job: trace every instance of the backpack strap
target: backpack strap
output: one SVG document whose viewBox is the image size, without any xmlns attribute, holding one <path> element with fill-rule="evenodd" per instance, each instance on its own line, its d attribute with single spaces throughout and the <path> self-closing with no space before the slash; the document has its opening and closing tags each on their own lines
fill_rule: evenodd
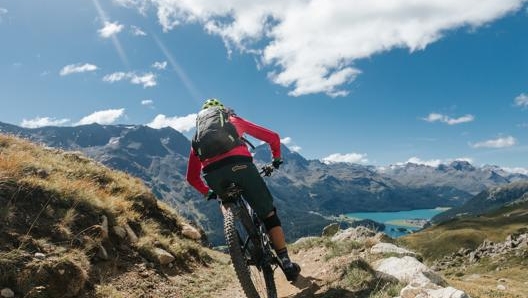
<svg viewBox="0 0 528 298">
<path fill-rule="evenodd" d="M 248 140 L 245 137 L 241 136 L 240 136 L 240 139 L 245 143 L 250 146 L 253 151 L 256 147 Z"/>
</svg>

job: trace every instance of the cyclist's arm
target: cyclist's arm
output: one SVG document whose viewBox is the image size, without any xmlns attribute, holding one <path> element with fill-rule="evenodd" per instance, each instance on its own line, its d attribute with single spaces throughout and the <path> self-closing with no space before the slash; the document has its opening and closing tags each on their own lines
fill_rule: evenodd
<svg viewBox="0 0 528 298">
<path fill-rule="evenodd" d="M 231 116 L 230 120 L 235 126 L 240 136 L 246 133 L 252 136 L 269 144 L 272 154 L 272 158 L 280 158 L 281 154 L 280 143 L 280 138 L 278 134 L 268 129 L 253 123 L 242 118 L 237 116 Z"/>
<path fill-rule="evenodd" d="M 191 151 L 189 155 L 189 160 L 187 168 L 186 178 L 189 184 L 199 191 L 201 194 L 205 195 L 208 193 L 209 189 L 202 179 L 201 176 L 201 172 L 202 166 L 200 161 L 197 155 L 195 154 L 193 149 L 191 147 Z"/>
</svg>

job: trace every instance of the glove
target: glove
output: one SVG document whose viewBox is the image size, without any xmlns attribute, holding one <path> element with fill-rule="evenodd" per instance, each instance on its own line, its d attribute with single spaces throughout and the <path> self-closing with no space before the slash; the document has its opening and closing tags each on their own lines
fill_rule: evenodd
<svg viewBox="0 0 528 298">
<path fill-rule="evenodd" d="M 204 193 L 204 197 L 205 197 L 207 201 L 212 200 L 213 200 L 217 199 L 217 195 L 214 191 L 210 189 L 205 195 Z"/>
<path fill-rule="evenodd" d="M 283 162 L 281 158 L 279 157 L 275 158 L 274 158 L 272 162 L 272 166 L 276 169 L 279 169 L 279 167 Z"/>
</svg>

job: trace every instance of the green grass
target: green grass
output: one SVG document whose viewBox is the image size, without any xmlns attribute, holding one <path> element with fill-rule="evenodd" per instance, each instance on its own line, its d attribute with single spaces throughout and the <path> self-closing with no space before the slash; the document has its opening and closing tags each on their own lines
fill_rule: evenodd
<svg viewBox="0 0 528 298">
<path fill-rule="evenodd" d="M 434 260 L 453 253 L 457 251 L 461 248 L 476 249 L 485 239 L 495 242 L 503 242 L 508 235 L 525 230 L 528 223 L 528 204 L 511 207 L 507 207 L 490 214 L 484 216 L 461 218 L 448 221 L 426 229 L 422 231 L 401 237 L 397 239 L 397 243 L 420 253 L 427 260 Z"/>
</svg>

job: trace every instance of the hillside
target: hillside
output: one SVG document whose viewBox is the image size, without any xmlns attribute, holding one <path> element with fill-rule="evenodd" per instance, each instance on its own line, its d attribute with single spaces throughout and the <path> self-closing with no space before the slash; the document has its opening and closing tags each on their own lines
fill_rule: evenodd
<svg viewBox="0 0 528 298">
<path fill-rule="evenodd" d="M 204 249 L 199 242 L 188 238 L 200 239 L 200 233 L 172 210 L 157 200 L 147 187 L 138 179 L 121 172 L 111 170 L 81 154 L 41 147 L 13 137 L 0 135 L 0 288 L 10 290 L 18 297 L 136 297 L 145 296 L 155 289 L 159 296 L 183 297 L 178 284 L 165 282 L 167 278 L 219 262 L 212 251 Z"/>
<path fill-rule="evenodd" d="M 477 215 L 467 214 L 461 215 L 430 227 L 417 233 L 411 234 L 398 239 L 398 243 L 420 253 L 425 258 L 425 262 L 444 276 L 450 283 L 467 292 L 472 297 L 524 297 L 528 291 L 528 283 L 525 278 L 528 271 L 528 203 L 525 199 L 527 191 L 517 192 L 527 184 L 513 183 L 507 186 L 493 189 L 485 193 L 494 193 L 496 198 L 501 198 L 504 206 L 500 207 L 496 204 L 488 205 L 492 211 L 479 210 Z M 479 195 L 467 205 L 480 201 L 485 196 Z M 461 207 L 469 210 L 469 206 Z"/>
<path fill-rule="evenodd" d="M 464 205 L 455 207 L 439 214 L 432 219 L 433 222 L 443 222 L 457 217 L 472 216 L 477 216 L 495 211 L 506 205 L 516 205 L 528 201 L 528 181 L 518 181 L 498 187 L 491 188 L 483 191 L 466 202 Z"/>
</svg>

